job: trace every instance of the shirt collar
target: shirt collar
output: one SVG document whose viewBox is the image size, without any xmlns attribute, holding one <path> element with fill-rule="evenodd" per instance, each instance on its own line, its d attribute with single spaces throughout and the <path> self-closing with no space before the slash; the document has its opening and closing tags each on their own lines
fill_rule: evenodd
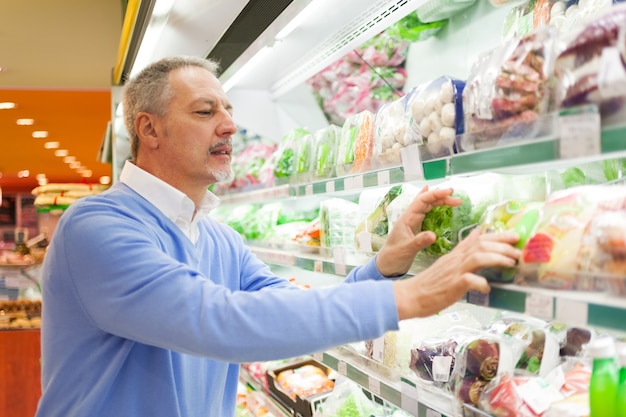
<svg viewBox="0 0 626 417">
<path fill-rule="evenodd" d="M 192 220 L 196 221 L 207 215 L 211 210 L 217 207 L 220 203 L 220 199 L 208 190 L 204 196 L 197 210 L 192 200 L 182 192 L 127 160 L 120 175 L 120 181 L 128 186 L 152 204 L 171 220 L 174 220 L 180 217 L 184 218 L 191 222 Z"/>
</svg>

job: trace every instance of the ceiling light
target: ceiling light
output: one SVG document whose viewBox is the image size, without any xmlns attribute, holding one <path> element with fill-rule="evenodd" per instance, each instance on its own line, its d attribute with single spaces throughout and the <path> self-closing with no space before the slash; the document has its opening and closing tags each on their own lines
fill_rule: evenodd
<svg viewBox="0 0 626 417">
<path fill-rule="evenodd" d="M 35 131 L 32 133 L 32 137 L 35 138 L 44 138 L 48 137 L 48 131 Z"/>
<path fill-rule="evenodd" d="M 46 174 L 42 173 L 38 174 L 36 176 L 37 181 L 38 180 L 44 179 L 46 178 Z"/>
<path fill-rule="evenodd" d="M 20 119 L 17 119 L 16 122 L 17 125 L 27 126 L 28 125 L 33 125 L 34 123 L 34 119 L 30 118 L 24 118 Z"/>
<path fill-rule="evenodd" d="M 30 173 L 29 170 L 21 170 L 23 171 L 19 171 L 17 175 L 19 179 L 20 178 L 25 178 L 29 177 Z"/>
<path fill-rule="evenodd" d="M 76 169 L 80 167 L 81 167 L 81 165 L 80 161 L 74 161 L 70 163 L 69 166 L 72 169 Z"/>
<path fill-rule="evenodd" d="M 58 157 L 64 157 L 68 155 L 69 153 L 69 151 L 65 149 L 58 149 L 53 153 Z"/>
<path fill-rule="evenodd" d="M 63 161 L 68 164 L 70 164 L 76 161 L 76 158 L 73 156 L 66 156 Z"/>
<path fill-rule="evenodd" d="M 55 149 L 59 148 L 60 144 L 58 141 L 52 141 L 44 143 L 44 148 L 47 149 Z"/>
<path fill-rule="evenodd" d="M 73 169 L 77 170 L 75 171 L 80 174 L 81 173 L 85 170 L 85 167 L 81 166 L 79 166 Z"/>
<path fill-rule="evenodd" d="M 38 181 L 38 185 L 44 185 L 48 184 L 48 179 L 46 178 L 42 178 L 37 180 Z"/>
<path fill-rule="evenodd" d="M 12 102 L 0 102 L 0 109 L 12 109 L 16 107 L 16 104 Z"/>
<path fill-rule="evenodd" d="M 223 84 L 223 89 L 226 93 L 239 82 L 247 74 L 265 57 L 271 52 L 271 47 L 265 46 L 261 49 L 254 55 L 235 73 L 227 80 Z"/>
<path fill-rule="evenodd" d="M 83 171 L 81 175 L 84 177 L 91 177 L 92 175 L 92 171 L 87 169 L 83 170 Z"/>
<path fill-rule="evenodd" d="M 101 176 L 99 179 L 99 183 L 105 185 L 106 185 L 110 184 L 111 180 L 111 177 L 109 176 Z"/>
</svg>

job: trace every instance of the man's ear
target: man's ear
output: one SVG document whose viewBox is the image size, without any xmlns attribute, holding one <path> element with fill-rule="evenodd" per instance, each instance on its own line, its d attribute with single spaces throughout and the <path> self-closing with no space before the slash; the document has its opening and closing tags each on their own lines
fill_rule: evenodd
<svg viewBox="0 0 626 417">
<path fill-rule="evenodd" d="M 159 143 L 158 141 L 159 137 L 158 132 L 156 126 L 156 117 L 151 114 L 143 112 L 139 112 L 135 120 L 135 129 L 137 133 L 142 146 L 145 146 L 150 149 L 154 149 L 158 148 Z"/>
</svg>

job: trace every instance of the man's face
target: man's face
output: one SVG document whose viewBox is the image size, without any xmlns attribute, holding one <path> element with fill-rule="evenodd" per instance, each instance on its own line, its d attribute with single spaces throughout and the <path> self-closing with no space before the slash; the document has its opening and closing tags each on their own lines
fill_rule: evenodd
<svg viewBox="0 0 626 417">
<path fill-rule="evenodd" d="M 232 148 L 231 137 L 237 130 L 232 118 L 232 109 L 230 103 L 219 82 L 209 71 L 199 67 L 188 67 L 173 71 L 169 76 L 173 96 L 169 103 L 166 116 L 162 119 L 163 137 L 159 145 L 171 170 L 177 170 L 176 175 L 188 183 L 208 185 L 217 182 L 232 180 L 231 158 Z"/>
</svg>

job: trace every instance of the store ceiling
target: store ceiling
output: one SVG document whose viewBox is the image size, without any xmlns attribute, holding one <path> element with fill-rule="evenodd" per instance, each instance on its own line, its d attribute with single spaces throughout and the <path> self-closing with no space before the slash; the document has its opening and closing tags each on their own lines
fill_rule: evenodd
<svg viewBox="0 0 626 417">
<path fill-rule="evenodd" d="M 111 74 L 116 62 L 123 19 L 124 0 L 0 0 L 0 102 L 16 102 L 15 109 L 0 110 L 0 186 L 4 192 L 28 192 L 37 186 L 36 174 L 46 174 L 48 182 L 97 182 L 99 177 L 110 175 L 111 165 L 97 161 L 98 152 L 105 134 L 107 123 L 111 118 Z M 51 150 L 43 148 L 46 141 L 56 141 L 92 173 L 91 177 L 85 178 Z M 33 118 L 34 126 L 22 126 L 15 124 L 18 118 Z M 50 132 L 46 139 L 32 138 L 32 132 L 42 130 Z M 24 170 L 30 171 L 30 177 L 18 178 L 18 173 Z"/>
</svg>

